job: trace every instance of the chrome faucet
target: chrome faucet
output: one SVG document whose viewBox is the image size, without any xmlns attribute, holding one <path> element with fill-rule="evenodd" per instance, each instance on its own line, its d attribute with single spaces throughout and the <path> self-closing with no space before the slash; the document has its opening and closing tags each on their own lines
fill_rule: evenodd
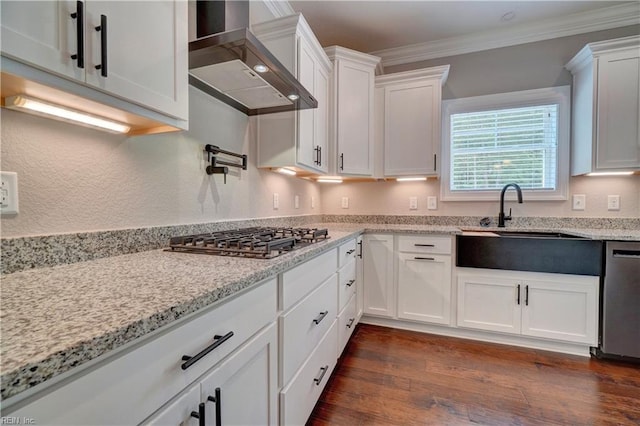
<svg viewBox="0 0 640 426">
<path fill-rule="evenodd" d="M 518 184 L 514 183 L 509 183 L 504 186 L 501 191 L 500 198 L 500 210 L 498 220 L 498 227 L 505 227 L 505 221 L 512 219 L 511 214 L 511 209 L 510 207 L 509 215 L 505 217 L 504 208 L 504 196 L 506 191 L 509 187 L 513 187 L 517 191 L 518 203 L 523 203 L 522 193 L 521 189 Z"/>
</svg>

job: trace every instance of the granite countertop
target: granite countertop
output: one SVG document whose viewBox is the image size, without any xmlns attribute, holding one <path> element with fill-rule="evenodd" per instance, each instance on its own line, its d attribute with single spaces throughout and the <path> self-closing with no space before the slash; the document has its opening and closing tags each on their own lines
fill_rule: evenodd
<svg viewBox="0 0 640 426">
<path fill-rule="evenodd" d="M 3 276 L 0 321 L 2 339 L 0 372 L 2 385 L 1 398 L 6 399 L 122 346 L 190 314 L 290 268 L 363 232 L 378 232 L 458 234 L 464 229 L 493 230 L 498 228 L 469 228 L 465 227 L 407 224 L 323 223 L 312 226 L 328 227 L 331 238 L 272 259 L 254 259 L 174 253 L 161 250 L 154 250 L 19 272 Z M 506 228 L 564 232 L 590 238 L 640 241 L 640 230 Z"/>
</svg>

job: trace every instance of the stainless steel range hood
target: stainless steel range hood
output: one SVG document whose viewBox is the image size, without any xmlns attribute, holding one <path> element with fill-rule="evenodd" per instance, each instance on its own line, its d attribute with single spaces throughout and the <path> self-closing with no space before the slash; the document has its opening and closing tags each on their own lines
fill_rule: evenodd
<svg viewBox="0 0 640 426">
<path fill-rule="evenodd" d="M 254 115 L 313 108 L 317 108 L 317 101 L 248 29 L 249 21 L 249 1 L 202 1 L 196 1 L 197 28 L 198 39 L 189 43 L 189 84 L 211 95 L 248 115 Z"/>
</svg>

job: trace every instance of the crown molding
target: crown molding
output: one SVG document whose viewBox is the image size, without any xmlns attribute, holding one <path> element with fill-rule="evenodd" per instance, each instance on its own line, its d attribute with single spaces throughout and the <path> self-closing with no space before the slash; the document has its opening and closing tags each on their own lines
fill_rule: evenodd
<svg viewBox="0 0 640 426">
<path fill-rule="evenodd" d="M 398 82 L 410 82 L 427 78 L 439 79 L 442 86 L 444 85 L 448 77 L 450 65 L 444 65 L 433 67 L 382 75 L 377 75 L 375 78 L 375 84 L 376 88 L 383 87 L 389 84 L 394 84 Z"/>
<path fill-rule="evenodd" d="M 381 57 L 383 66 L 390 66 L 492 49 L 551 39 L 620 27 L 640 24 L 640 8 L 637 3 L 630 3 L 583 12 L 500 30 L 483 32 L 457 37 L 443 39 L 396 48 L 368 52 L 372 55 Z"/>
<path fill-rule="evenodd" d="M 267 9 L 271 12 L 274 18 L 278 18 L 294 14 L 296 13 L 291 6 L 288 1 L 276 0 L 262 0 Z"/>
<path fill-rule="evenodd" d="M 594 58 L 596 58 L 602 54 L 633 48 L 640 49 L 640 35 L 639 35 L 610 40 L 608 40 L 597 42 L 589 43 L 574 56 L 564 67 L 574 74 L 586 66 L 592 63 Z"/>
</svg>

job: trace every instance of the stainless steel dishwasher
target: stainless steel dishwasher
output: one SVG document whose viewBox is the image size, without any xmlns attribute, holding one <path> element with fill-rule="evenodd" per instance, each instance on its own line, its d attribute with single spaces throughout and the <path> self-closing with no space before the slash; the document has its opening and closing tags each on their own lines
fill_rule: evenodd
<svg viewBox="0 0 640 426">
<path fill-rule="evenodd" d="M 640 242 L 630 242 L 608 241 L 605 245 L 605 274 L 602 294 L 601 337 L 600 348 L 596 351 L 596 356 L 640 361 Z"/>
</svg>

